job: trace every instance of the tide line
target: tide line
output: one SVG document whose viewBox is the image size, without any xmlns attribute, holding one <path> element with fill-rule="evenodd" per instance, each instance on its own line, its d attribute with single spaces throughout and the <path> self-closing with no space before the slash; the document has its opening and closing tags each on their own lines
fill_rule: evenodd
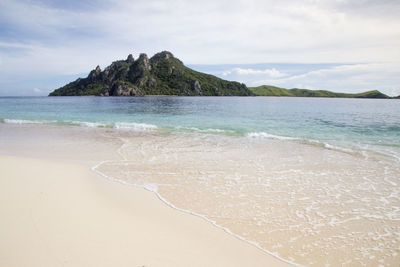
<svg viewBox="0 0 400 267">
<path fill-rule="evenodd" d="M 181 212 L 193 215 L 202 219 L 210 223 L 214 226 L 224 231 L 230 235 L 253 246 L 267 254 L 272 256 L 284 262 L 294 266 L 301 267 L 305 266 L 290 261 L 280 257 L 280 256 L 261 247 L 257 242 L 249 240 L 233 232 L 228 228 L 220 225 L 215 221 L 208 218 L 204 215 L 195 212 L 190 210 L 180 208 L 176 206 L 163 197 L 157 190 L 158 188 L 156 184 L 141 185 L 133 183 L 128 182 L 108 175 L 98 170 L 100 166 L 107 163 L 111 163 L 120 162 L 120 161 L 110 160 L 106 160 L 100 162 L 92 167 L 91 171 L 111 181 L 120 183 L 124 185 L 133 186 L 144 189 L 155 194 L 159 200 L 160 200 L 165 204 L 170 207 Z M 124 162 L 128 161 L 122 153 L 121 150 L 125 145 L 125 141 L 118 150 L 118 154 L 123 158 L 121 161 Z"/>
</svg>

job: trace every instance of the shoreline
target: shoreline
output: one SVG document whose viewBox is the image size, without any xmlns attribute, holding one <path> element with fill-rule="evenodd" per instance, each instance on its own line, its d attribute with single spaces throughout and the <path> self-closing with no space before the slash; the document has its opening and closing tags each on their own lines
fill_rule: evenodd
<svg viewBox="0 0 400 267">
<path fill-rule="evenodd" d="M 201 219 L 210 224 L 216 228 L 224 231 L 224 232 L 240 241 L 241 241 L 250 245 L 283 263 L 288 264 L 284 266 L 295 266 L 299 267 L 304 266 L 293 262 L 292 262 L 280 257 L 261 247 L 257 242 L 249 240 L 233 232 L 228 228 L 220 225 L 215 221 L 208 218 L 204 215 L 197 213 L 193 211 L 180 208 L 176 206 L 163 197 L 158 191 L 150 186 L 145 186 L 134 184 L 129 183 L 123 180 L 108 176 L 101 172 L 96 170 L 100 165 L 108 161 L 104 161 L 97 164 L 91 168 L 91 171 L 100 176 L 113 182 L 119 183 L 123 185 L 134 187 L 145 190 L 152 193 L 162 202 L 167 206 L 179 212 L 197 217 Z"/>
<path fill-rule="evenodd" d="M 10 156 L 0 153 L 0 165 L 5 177 L 0 181 L 3 201 L 0 209 L 5 218 L 0 229 L 2 235 L 0 262 L 8 266 L 47 266 L 62 265 L 85 266 L 197 266 L 290 266 L 283 262 L 230 235 L 194 216 L 169 208 L 152 194 L 142 189 L 121 185 L 99 177 L 83 166 L 46 159 L 38 159 L 22 156 Z"/>
<path fill-rule="evenodd" d="M 54 177 L 62 176 L 65 184 L 71 179 L 63 174 L 78 166 L 85 169 L 86 176 L 81 172 L 74 174 L 84 180 L 91 179 L 90 187 L 106 184 L 100 193 L 113 196 L 107 202 L 115 202 L 117 210 L 124 205 L 126 213 L 113 216 L 117 221 L 127 217 L 132 207 L 146 208 L 155 201 L 165 209 L 173 210 L 173 214 L 183 214 L 197 219 L 190 227 L 196 228 L 198 224 L 207 225 L 223 235 L 228 235 L 236 241 L 227 241 L 227 249 L 220 252 L 227 257 L 241 258 L 237 262 L 248 258 L 247 254 L 232 252 L 231 246 L 235 243 L 245 244 L 267 257 L 271 257 L 280 264 L 313 265 L 316 261 L 328 263 L 337 263 L 336 256 L 344 254 L 327 239 L 336 234 L 356 233 L 349 227 L 355 227 L 362 218 L 353 216 L 352 212 L 334 221 L 325 220 L 318 214 L 321 223 L 328 222 L 329 235 L 321 235 L 321 229 L 316 229 L 312 236 L 306 235 L 309 227 L 320 227 L 324 224 L 308 224 L 301 221 L 301 211 L 307 212 L 307 204 L 313 196 L 298 195 L 295 199 L 280 192 L 297 192 L 297 182 L 303 177 L 285 165 L 273 172 L 262 172 L 264 178 L 266 173 L 277 177 L 260 184 L 252 178 L 258 177 L 258 169 L 254 170 L 254 164 L 260 162 L 265 170 L 274 170 L 277 160 L 301 157 L 304 161 L 300 170 L 320 171 L 311 165 L 316 159 L 324 166 L 323 172 L 333 173 L 333 177 L 325 175 L 324 181 L 336 184 L 335 174 L 340 168 L 332 165 L 332 158 L 341 159 L 335 161 L 339 167 L 367 163 L 361 155 L 354 155 L 320 146 L 311 146 L 301 143 L 270 139 L 263 140 L 249 139 L 243 144 L 228 136 L 175 134 L 137 131 L 120 131 L 112 128 L 84 127 L 32 124 L 0 124 L 0 155 L 14 156 L 14 166 L 26 166 L 23 159 L 43 162 L 42 175 L 36 175 L 35 179 L 45 177 L 50 165 L 61 164 Z M 315 246 L 315 251 L 308 263 L 292 256 L 295 252 L 289 250 L 293 244 Z M 381 263 L 393 264 L 398 254 L 389 248 L 375 258 Z M 355 247 L 351 243 L 355 238 L 349 238 L 344 240 L 348 246 L 347 257 L 361 263 Z M 113 188 L 125 187 L 128 203 L 118 204 L 119 195 Z M 245 196 L 260 197 L 260 193 L 268 203 L 255 207 Z M 371 234 L 377 218 L 371 221 L 368 213 L 364 231 Z M 183 237 L 185 244 L 199 240 L 192 232 L 198 233 L 198 228 Z M 383 231 L 397 230 L 396 222 L 388 220 L 384 222 Z M 250 160 L 240 162 L 241 168 L 224 159 L 231 157 Z M 288 223 L 293 219 L 299 232 L 278 232 L 294 224 Z M 349 209 L 364 204 L 345 193 L 350 199 Z M 158 208 L 147 212 L 158 214 L 157 222 L 164 222 L 167 218 L 160 213 Z M 134 225 L 137 220 L 143 221 L 143 213 L 126 220 Z M 270 263 L 266 264 L 256 256 L 253 266 L 277 265 Z M 180 220 L 169 224 L 186 230 L 187 226 Z M 329 241 L 321 250 L 316 240 L 322 238 Z M 208 256 L 208 245 L 215 240 L 214 237 L 202 244 Z M 216 266 L 234 266 L 225 258 Z M 107 236 L 112 229 L 104 229 L 96 235 Z M 169 253 L 179 259 L 181 248 Z M 82 220 L 102 222 L 101 216 Z M 374 239 L 364 239 L 366 245 L 374 245 Z M 139 198 L 138 190 L 151 196 Z M 202 259 L 202 266 L 215 265 Z M 32 187 L 30 178 L 27 182 L 23 187 Z M 66 197 L 77 194 L 79 199 L 85 194 L 70 193 Z M 7 175 L 21 170 L 8 169 Z M 288 174 L 281 184 L 282 172 Z M 113 243 L 125 242 L 124 236 Z M 157 224 L 156 231 L 166 228 Z M 177 245 L 175 240 L 164 246 Z M 390 168 L 384 173 L 392 177 Z M 385 179 L 384 184 L 396 182 Z M 157 239 L 158 235 L 150 234 L 152 239 Z M 316 175 L 314 185 L 321 176 Z M 265 212 L 260 217 L 256 211 Z M 72 182 L 79 189 L 80 183 Z M 74 206 L 62 204 L 69 209 Z M 187 262 L 181 266 L 194 265 Z M 154 225 L 154 216 L 149 222 Z M 342 225 L 349 228 L 344 232 Z M 380 167 L 366 167 L 376 170 Z M 60 191 L 60 198 L 66 192 Z M 244 175 L 241 180 L 236 175 Z M 389 236 L 388 240 L 397 240 Z M 162 261 L 158 266 L 165 266 Z M 331 199 L 328 195 L 324 201 Z M 393 261 L 386 260 L 391 256 Z M 59 202 L 58 198 L 52 201 Z"/>
</svg>

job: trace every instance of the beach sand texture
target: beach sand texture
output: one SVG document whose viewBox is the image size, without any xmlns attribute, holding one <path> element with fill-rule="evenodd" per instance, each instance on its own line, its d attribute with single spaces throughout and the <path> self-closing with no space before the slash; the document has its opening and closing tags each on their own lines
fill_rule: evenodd
<svg viewBox="0 0 400 267">
<path fill-rule="evenodd" d="M 114 183 L 96 175 L 85 166 L 57 161 L 2 155 L 0 159 L 1 178 L 0 183 L 0 213 L 3 217 L 0 221 L 0 266 L 286 266 L 286 264 L 250 245 L 239 240 L 199 218 L 170 208 L 157 199 L 155 195 L 142 189 Z"/>
<path fill-rule="evenodd" d="M 0 123 L 0 210 L 2 217 L 0 224 L 0 266 L 282 266 L 286 264 L 267 252 L 304 266 L 398 266 L 398 231 L 396 187 L 392 187 L 398 176 L 398 165 L 385 165 L 389 162 L 378 155 L 365 159 L 362 154 L 354 154 L 299 142 L 191 133 L 173 133 L 158 131 L 133 131 L 96 127 Z"/>
</svg>

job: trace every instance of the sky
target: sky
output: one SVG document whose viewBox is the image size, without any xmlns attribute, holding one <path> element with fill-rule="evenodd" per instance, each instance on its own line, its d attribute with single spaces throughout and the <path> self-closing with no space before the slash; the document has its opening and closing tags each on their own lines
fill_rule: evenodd
<svg viewBox="0 0 400 267">
<path fill-rule="evenodd" d="M 266 84 L 289 88 L 323 89 L 339 92 L 359 92 L 377 89 L 391 96 L 400 95 L 400 0 L 307 0 L 303 1 L 285 0 L 276 1 L 264 0 L 164 0 L 0 0 L 0 96 L 21 95 L 46 95 L 53 90 L 79 77 L 84 77 L 98 65 L 103 69 L 115 60 L 124 59 L 131 53 L 136 59 L 141 52 L 150 56 L 164 50 L 170 51 L 187 65 L 197 70 L 213 74 L 224 79 L 242 82 L 249 86 Z"/>
</svg>

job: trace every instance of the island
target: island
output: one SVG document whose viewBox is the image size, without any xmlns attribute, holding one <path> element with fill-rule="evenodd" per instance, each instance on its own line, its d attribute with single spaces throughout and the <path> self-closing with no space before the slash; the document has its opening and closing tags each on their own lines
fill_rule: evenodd
<svg viewBox="0 0 400 267">
<path fill-rule="evenodd" d="M 149 59 L 147 55 L 143 53 L 135 60 L 131 54 L 124 60 L 119 60 L 114 62 L 102 71 L 99 66 L 92 70 L 86 78 L 80 78 L 70 83 L 51 92 L 48 96 L 86 96 L 90 95 L 103 96 L 135 96 L 158 95 L 195 96 L 274 96 L 297 97 L 329 97 L 352 98 L 373 98 L 388 99 L 390 97 L 376 90 L 356 94 L 338 93 L 322 90 L 313 90 L 293 88 L 294 89 L 287 89 L 274 86 L 266 85 L 255 87 L 247 87 L 245 84 L 234 81 L 227 81 L 212 75 L 196 71 L 185 66 L 182 61 L 177 58 L 170 52 L 163 51 L 156 54 Z"/>
<path fill-rule="evenodd" d="M 287 89 L 279 87 L 267 85 L 264 85 L 256 87 L 252 87 L 248 88 L 256 95 L 261 96 L 275 96 L 298 97 L 318 97 L 341 98 L 370 98 L 389 99 L 390 97 L 384 94 L 377 90 L 375 90 L 359 93 L 354 94 L 346 93 L 340 93 L 323 90 L 314 90 L 294 88 L 292 89 Z"/>
<path fill-rule="evenodd" d="M 178 58 L 174 57 L 172 53 L 167 51 L 163 51 L 154 55 L 150 59 L 143 52 L 136 61 L 131 54 L 124 60 L 116 61 L 102 71 L 99 66 L 90 72 L 87 78 L 80 78 L 60 88 L 53 91 L 49 96 L 79 96 L 88 95 L 111 96 L 133 96 L 156 95 L 200 96 L 249 96 L 254 95 L 244 84 L 237 82 L 223 80 L 214 76 L 196 71 L 185 66 Z"/>
</svg>

